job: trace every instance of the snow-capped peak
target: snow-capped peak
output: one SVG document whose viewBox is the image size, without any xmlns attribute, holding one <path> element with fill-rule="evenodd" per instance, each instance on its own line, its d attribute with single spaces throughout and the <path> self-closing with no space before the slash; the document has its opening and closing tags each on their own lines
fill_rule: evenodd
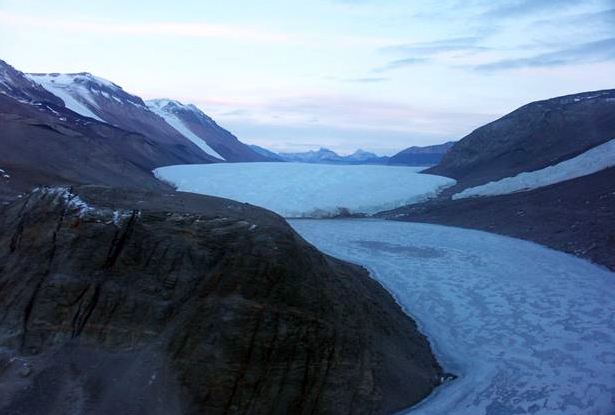
<svg viewBox="0 0 615 415">
<path fill-rule="evenodd" d="M 102 121 L 104 117 L 100 111 L 101 107 L 105 107 L 107 102 L 111 102 L 115 105 L 125 103 L 144 108 L 144 102 L 138 97 L 125 92 L 121 87 L 114 83 L 105 79 L 86 72 L 79 73 L 34 73 L 26 74 L 27 78 L 37 83 L 50 92 L 63 100 L 66 107 L 82 115 Z"/>
<path fill-rule="evenodd" d="M 96 104 L 87 85 L 80 81 L 87 79 L 84 75 L 66 74 L 53 73 L 49 74 L 41 73 L 35 74 L 26 74 L 27 78 L 39 84 L 45 89 L 58 97 L 64 101 L 65 106 L 71 110 L 87 117 L 93 118 L 99 121 L 104 121 L 91 110 L 90 107 L 96 107 Z"/>
<path fill-rule="evenodd" d="M 165 98 L 159 99 L 152 99 L 146 101 L 146 105 L 151 108 L 154 107 L 164 111 L 174 113 L 180 110 L 187 110 L 192 112 L 199 116 L 209 119 L 211 118 L 206 115 L 200 109 L 193 104 L 184 104 L 179 101 L 171 99 Z"/>
<path fill-rule="evenodd" d="M 97 89 L 106 88 L 114 90 L 123 90 L 120 86 L 110 81 L 87 72 L 81 72 L 77 73 L 30 73 L 26 75 L 33 80 L 40 83 L 49 83 L 57 85 L 68 86 L 72 84 L 78 84 L 86 86 L 91 89 Z"/>
<path fill-rule="evenodd" d="M 165 99 L 154 99 L 145 101 L 145 103 L 150 110 L 162 118 L 177 131 L 195 144 L 206 153 L 222 160 L 226 159 L 208 145 L 204 139 L 198 136 L 190 129 L 181 115 L 179 110 L 187 110 L 194 113 L 200 118 L 205 117 L 208 122 L 213 122 L 195 106 L 191 104 L 185 105 L 178 101 L 164 98 Z"/>
<path fill-rule="evenodd" d="M 145 101 L 148 107 L 155 107 L 160 109 L 164 109 L 169 108 L 169 109 L 176 108 L 180 108 L 185 106 L 181 102 L 174 100 L 166 98 L 161 98 L 159 99 L 151 99 Z"/>
<path fill-rule="evenodd" d="M 371 152 L 366 151 L 362 149 L 358 149 L 353 153 L 346 157 L 352 160 L 363 161 L 371 158 L 375 158 L 379 156 Z"/>
</svg>

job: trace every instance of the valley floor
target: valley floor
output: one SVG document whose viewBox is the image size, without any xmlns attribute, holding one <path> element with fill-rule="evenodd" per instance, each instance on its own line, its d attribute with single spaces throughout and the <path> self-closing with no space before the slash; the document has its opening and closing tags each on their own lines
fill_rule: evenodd
<svg viewBox="0 0 615 415">
<path fill-rule="evenodd" d="M 369 220 L 291 220 L 291 225 L 307 240 L 326 253 L 367 267 L 375 278 L 391 291 L 407 313 L 414 317 L 431 340 L 432 346 L 445 370 L 459 375 L 459 379 L 448 382 L 429 398 L 408 413 L 417 414 L 496 415 L 517 413 L 534 414 L 612 414 L 615 403 L 615 335 L 615 274 L 584 260 L 528 242 L 479 231 L 415 223 Z"/>
</svg>

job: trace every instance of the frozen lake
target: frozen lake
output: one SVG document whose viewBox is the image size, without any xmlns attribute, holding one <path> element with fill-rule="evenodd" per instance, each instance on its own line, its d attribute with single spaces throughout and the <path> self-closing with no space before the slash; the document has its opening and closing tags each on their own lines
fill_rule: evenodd
<svg viewBox="0 0 615 415">
<path fill-rule="evenodd" d="M 389 290 L 429 337 L 439 360 L 446 370 L 458 374 L 459 378 L 440 387 L 432 396 L 407 413 L 436 415 L 583 414 L 615 414 L 615 274 L 581 259 L 528 242 L 478 231 L 432 225 L 368 220 L 290 220 L 291 225 L 307 240 L 328 254 L 363 265 Z"/>
<path fill-rule="evenodd" d="M 335 215 L 345 208 L 352 213 L 365 213 L 370 214 L 426 199 L 434 195 L 443 188 L 455 184 L 454 180 L 440 176 L 417 174 L 424 167 L 379 166 L 369 165 L 349 166 L 294 163 L 223 163 L 219 164 L 169 166 L 156 169 L 154 172 L 157 177 L 173 184 L 181 191 L 212 195 L 236 200 L 267 208 L 285 217 L 326 217 Z"/>
</svg>

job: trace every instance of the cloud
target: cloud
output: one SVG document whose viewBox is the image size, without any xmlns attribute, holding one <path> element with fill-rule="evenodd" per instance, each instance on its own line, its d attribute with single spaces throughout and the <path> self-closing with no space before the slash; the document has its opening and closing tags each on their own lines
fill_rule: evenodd
<svg viewBox="0 0 615 415">
<path fill-rule="evenodd" d="M 334 36 L 322 33 L 273 31 L 258 25 L 247 25 L 215 24 L 203 22 L 185 22 L 163 21 L 132 22 L 128 23 L 110 21 L 96 20 L 82 17 L 52 16 L 37 16 L 28 14 L 8 12 L 0 10 L 0 24 L 12 25 L 23 31 L 23 27 L 30 27 L 37 30 L 46 29 L 54 32 L 61 31 L 79 35 L 89 34 L 111 36 L 118 36 L 124 38 L 131 36 L 162 36 L 167 37 L 172 36 L 198 38 L 206 38 L 272 45 L 298 45 L 322 48 L 351 47 L 373 47 L 378 48 L 390 43 L 392 39 L 388 38 L 361 36 L 352 36 L 341 34 Z"/>
<path fill-rule="evenodd" d="M 366 78 L 361 78 L 349 79 L 345 80 L 348 82 L 367 83 L 375 83 L 387 81 L 391 78 L 383 77 L 364 77 Z"/>
<path fill-rule="evenodd" d="M 400 68 L 414 65 L 426 63 L 431 60 L 427 58 L 404 58 L 406 59 L 401 59 L 390 62 L 384 66 L 373 69 L 372 72 L 377 73 L 381 73 Z"/>
<path fill-rule="evenodd" d="M 489 35 L 482 36 L 469 36 L 438 40 L 427 42 L 419 42 L 403 44 L 390 45 L 378 50 L 383 53 L 390 53 L 410 55 L 411 57 L 394 60 L 383 66 L 373 69 L 372 72 L 377 73 L 381 73 L 407 66 L 429 63 L 439 54 L 447 52 L 477 52 L 491 49 L 478 44 Z"/>
<path fill-rule="evenodd" d="M 509 18 L 517 18 L 544 12 L 555 11 L 560 11 L 565 8 L 576 6 L 583 3 L 578 0 L 513 0 L 511 1 L 503 2 L 483 13 L 480 17 L 485 19 L 498 18 L 506 19 Z"/>
<path fill-rule="evenodd" d="M 615 60 L 615 38 L 607 38 L 601 40 L 582 44 L 552 52 L 544 53 L 528 57 L 502 60 L 476 66 L 476 70 L 489 71 L 493 71 L 529 67 L 547 67 L 567 65 L 592 63 Z"/>
<path fill-rule="evenodd" d="M 603 10 L 596 12 L 588 12 L 564 16 L 560 16 L 556 18 L 549 18 L 537 20 L 530 25 L 531 29 L 544 30 L 556 30 L 563 27 L 573 28 L 577 30 L 582 29 L 588 31 L 606 33 L 612 33 L 615 26 L 615 7 L 607 10 Z"/>
<path fill-rule="evenodd" d="M 478 43 L 485 37 L 472 36 L 468 37 L 459 37 L 455 38 L 438 40 L 429 42 L 421 42 L 387 46 L 387 47 L 381 49 L 381 52 L 391 52 L 416 55 L 431 55 L 442 52 L 466 50 L 483 50 L 488 48 L 479 46 Z"/>
<path fill-rule="evenodd" d="M 283 140 L 300 140 L 330 145 L 328 140 L 340 140 L 339 145 L 348 140 L 347 146 L 355 146 L 362 139 L 366 144 L 359 147 L 376 149 L 379 145 L 383 148 L 388 146 L 381 140 L 386 137 L 398 139 L 400 144 L 391 144 L 390 149 L 408 147 L 415 140 L 425 140 L 424 143 L 436 143 L 459 137 L 490 120 L 497 118 L 500 114 L 481 113 L 463 110 L 458 111 L 437 107 L 427 107 L 419 103 L 372 99 L 366 96 L 322 93 L 324 94 L 290 96 L 264 99 L 257 103 L 231 104 L 235 108 L 250 108 L 249 113 L 228 114 L 234 109 L 198 99 L 185 98 L 184 101 L 194 101 L 220 124 L 249 142 L 254 139 L 278 141 Z M 408 145 L 401 145 L 402 140 Z"/>
<path fill-rule="evenodd" d="M 168 22 L 124 23 L 98 21 L 78 19 L 68 19 L 61 17 L 45 17 L 0 11 L 0 22 L 13 25 L 52 29 L 82 34 L 86 33 L 95 34 L 127 36 L 141 36 L 156 35 L 213 38 L 271 43 L 286 43 L 286 35 L 253 28 L 229 25 L 202 23 Z"/>
</svg>

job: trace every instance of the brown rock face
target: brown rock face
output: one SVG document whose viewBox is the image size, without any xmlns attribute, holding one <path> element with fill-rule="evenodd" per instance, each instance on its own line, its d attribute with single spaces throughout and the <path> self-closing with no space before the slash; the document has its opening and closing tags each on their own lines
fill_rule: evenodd
<svg viewBox="0 0 615 415">
<path fill-rule="evenodd" d="M 142 192 L 89 186 L 73 189 L 40 189 L 1 209 L 0 223 L 0 410 L 3 414 L 120 413 L 149 414 L 187 414 L 388 413 L 417 403 L 439 384 L 443 373 L 430 351 L 429 344 L 388 293 L 361 268 L 323 255 L 300 238 L 281 218 L 265 210 L 228 200 L 187 194 Z"/>
</svg>

